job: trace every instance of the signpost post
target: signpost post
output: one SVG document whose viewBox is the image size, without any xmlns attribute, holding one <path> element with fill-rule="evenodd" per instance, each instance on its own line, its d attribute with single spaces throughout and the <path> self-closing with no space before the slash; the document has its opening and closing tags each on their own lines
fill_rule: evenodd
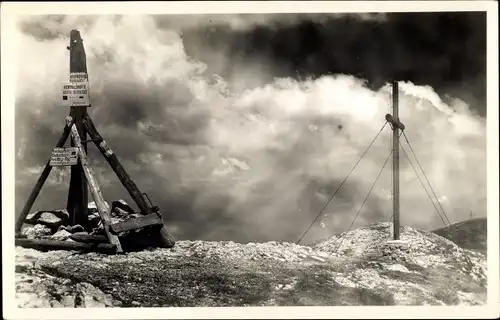
<svg viewBox="0 0 500 320">
<path fill-rule="evenodd" d="M 91 106 L 85 53 L 80 34 L 77 30 L 72 30 L 70 34 L 70 44 L 67 48 L 70 52 L 70 74 L 68 83 L 62 84 L 61 91 L 61 106 L 70 107 L 70 115 L 66 118 L 67 122 L 61 137 L 52 151 L 51 158 L 46 164 L 15 225 L 16 237 L 16 245 L 43 250 L 53 250 L 60 249 L 102 251 L 120 253 L 124 252 L 119 237 L 119 233 L 147 228 L 158 233 L 156 245 L 169 248 L 174 246 L 175 241 L 171 235 L 164 226 L 160 210 L 150 202 L 146 201 L 147 194 L 141 193 L 115 155 L 98 132 L 92 120 L 87 112 L 87 108 Z M 71 166 L 71 175 L 67 206 L 71 225 L 79 224 L 89 231 L 88 220 L 88 180 L 93 197 L 96 202 L 105 233 L 104 241 L 109 241 L 109 245 L 95 246 L 89 243 L 74 243 L 52 240 L 24 239 L 21 230 L 26 218 L 34 203 L 53 166 Z M 124 221 L 115 223 L 111 219 L 109 209 L 105 202 L 88 160 L 87 149 L 87 133 L 99 151 L 106 159 L 123 185 L 132 197 L 140 209 L 141 217 L 132 217 Z M 71 135 L 71 147 L 64 147 L 65 141 Z"/>
<path fill-rule="evenodd" d="M 90 105 L 88 89 L 88 81 L 85 51 L 83 45 L 83 41 L 78 30 L 72 30 L 70 33 L 70 45 L 67 47 L 70 52 L 70 83 L 63 86 L 62 104 L 70 107 L 70 113 L 82 142 L 82 146 L 87 154 L 87 131 L 82 121 L 87 112 L 86 108 Z M 67 203 L 67 210 L 69 214 L 71 223 L 74 225 L 79 224 L 85 227 L 88 223 L 88 186 L 81 162 L 79 159 L 77 165 L 71 166 L 71 174 L 69 191 Z M 71 140 L 71 147 L 76 147 L 73 140 Z"/>
</svg>

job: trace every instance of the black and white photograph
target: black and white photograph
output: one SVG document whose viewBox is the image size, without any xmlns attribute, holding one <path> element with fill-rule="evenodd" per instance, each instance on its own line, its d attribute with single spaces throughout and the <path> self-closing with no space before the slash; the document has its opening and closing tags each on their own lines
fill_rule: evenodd
<svg viewBox="0 0 500 320">
<path fill-rule="evenodd" d="M 25 14 L 19 8 L 7 33 L 2 22 L 2 65 L 10 67 L 9 87 L 11 100 L 2 101 L 2 142 L 10 140 L 12 153 L 2 151 L 3 202 L 11 202 L 8 211 L 3 207 L 4 252 L 10 254 L 12 268 L 2 274 L 12 282 L 15 292 L 4 291 L 21 317 L 36 316 L 37 310 L 82 308 L 119 309 L 215 307 L 440 307 L 485 307 L 493 301 L 498 316 L 498 276 L 490 277 L 493 262 L 498 273 L 498 210 L 498 197 L 498 172 L 490 171 L 492 155 L 497 169 L 498 136 L 498 93 L 498 70 L 488 64 L 490 8 L 488 1 L 477 1 L 477 10 L 454 1 L 458 10 L 405 10 L 376 10 L 360 12 L 330 9 L 292 13 L 293 3 L 277 2 L 275 12 L 225 12 L 222 0 L 216 9 L 196 12 L 131 12 L 105 9 L 101 14 L 97 2 L 92 13 L 64 12 Z M 12 55 L 7 58 L 3 51 L 8 45 Z M 2 97 L 6 91 L 2 71 Z M 81 316 L 73 311 L 65 319 Z M 288 310 L 288 318 L 299 316 Z M 236 317 L 245 317 L 245 308 Z M 6 119 L 5 109 L 13 115 Z"/>
</svg>

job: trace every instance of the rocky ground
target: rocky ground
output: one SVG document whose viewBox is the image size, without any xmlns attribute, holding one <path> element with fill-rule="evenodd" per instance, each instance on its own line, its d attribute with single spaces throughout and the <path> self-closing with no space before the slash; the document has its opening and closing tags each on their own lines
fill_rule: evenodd
<svg viewBox="0 0 500 320">
<path fill-rule="evenodd" d="M 461 248 L 455 243 L 435 234 L 404 227 L 401 232 L 401 238 L 410 244 L 408 249 L 392 249 L 383 244 L 390 239 L 391 224 L 379 223 L 324 240 L 310 246 L 274 242 L 241 244 L 230 242 L 180 241 L 171 249 L 153 249 L 121 255 L 111 255 L 62 251 L 42 252 L 20 247 L 16 247 L 16 296 L 19 307 L 108 307 L 231 306 L 298 306 L 385 305 L 478 305 L 486 303 L 486 260 L 484 255 L 476 251 Z"/>
</svg>

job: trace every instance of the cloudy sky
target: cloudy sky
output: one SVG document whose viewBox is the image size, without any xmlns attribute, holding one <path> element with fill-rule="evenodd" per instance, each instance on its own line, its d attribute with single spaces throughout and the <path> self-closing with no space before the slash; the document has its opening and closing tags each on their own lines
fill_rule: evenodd
<svg viewBox="0 0 500 320">
<path fill-rule="evenodd" d="M 407 128 L 406 133 L 451 221 L 469 218 L 471 210 L 475 216 L 486 216 L 486 15 L 482 13 L 399 13 L 395 14 L 315 14 L 143 16 L 31 16 L 20 20 L 17 31 L 20 41 L 16 101 L 16 212 L 20 211 L 61 133 L 68 110 L 58 105 L 60 83 L 67 81 L 69 69 L 68 35 L 71 29 L 79 29 L 84 40 L 90 81 L 92 106 L 89 112 L 99 130 L 137 184 L 164 213 L 164 221 L 177 239 L 191 239 L 249 241 L 295 241 L 312 221 L 384 123 L 384 114 L 391 112 L 391 94 L 387 81 L 400 80 L 400 117 Z M 346 230 L 360 206 L 390 151 L 390 128 L 386 127 L 378 140 L 336 197 L 307 236 L 305 242 Z M 440 227 L 442 222 L 402 153 L 401 172 L 401 222 L 424 230 Z M 388 164 L 354 226 L 389 220 L 391 213 L 390 187 L 391 177 Z M 33 209 L 65 208 L 69 178 L 67 169 L 54 169 Z M 89 154 L 107 202 L 122 198 L 131 203 L 127 193 L 95 148 L 89 145 Z"/>
</svg>

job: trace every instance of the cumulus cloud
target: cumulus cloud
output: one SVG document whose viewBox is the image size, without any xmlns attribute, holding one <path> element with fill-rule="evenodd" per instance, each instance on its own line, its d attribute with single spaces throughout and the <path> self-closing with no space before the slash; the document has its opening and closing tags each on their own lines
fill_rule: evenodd
<svg viewBox="0 0 500 320">
<path fill-rule="evenodd" d="M 101 134 L 118 156 L 137 184 L 162 209 L 167 227 L 175 228 L 177 238 L 247 241 L 296 240 L 316 215 L 383 125 L 385 114 L 391 112 L 391 93 L 388 84 L 376 90 L 354 76 L 339 74 L 300 80 L 285 77 L 273 78 L 273 69 L 254 69 L 252 63 L 263 66 L 268 62 L 221 61 L 225 64 L 236 64 L 239 71 L 226 78 L 211 73 L 208 65 L 187 55 L 182 34 L 173 23 L 158 27 L 158 18 L 153 16 L 54 17 L 48 20 L 23 20 L 19 28 L 21 62 L 17 81 L 16 108 L 17 183 L 16 208 L 20 210 L 61 132 L 68 110 L 58 105 L 59 84 L 68 78 L 69 56 L 67 49 L 69 29 L 79 29 L 84 40 L 91 90 L 92 106 L 89 112 Z M 486 214 L 485 120 L 472 112 L 462 100 L 443 101 L 431 87 L 401 81 L 400 116 L 407 127 L 407 135 L 439 196 L 446 197 L 446 206 L 451 220 L 468 217 L 470 209 L 482 216 Z M 318 223 L 304 240 L 309 241 L 335 232 L 344 231 L 361 204 L 390 150 L 390 130 L 388 126 L 328 208 L 322 220 L 324 228 Z M 407 162 L 403 158 L 401 166 L 401 193 L 402 223 L 421 228 L 439 227 L 441 222 Z M 390 219 L 391 202 L 387 195 L 391 180 L 388 165 L 358 220 L 357 225 Z M 35 209 L 65 206 L 69 169 L 57 169 L 39 197 Z M 94 148 L 88 147 L 106 201 L 123 198 L 132 203 L 117 179 Z"/>
</svg>

